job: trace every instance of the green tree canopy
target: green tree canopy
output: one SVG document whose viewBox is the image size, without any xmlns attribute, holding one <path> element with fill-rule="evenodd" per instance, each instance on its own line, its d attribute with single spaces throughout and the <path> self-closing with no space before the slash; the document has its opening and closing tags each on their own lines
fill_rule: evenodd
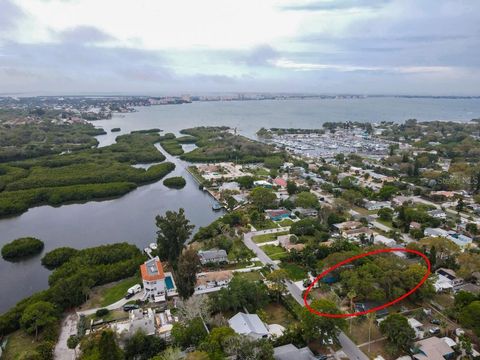
<svg viewBox="0 0 480 360">
<path fill-rule="evenodd" d="M 415 331 L 410 326 L 406 317 L 400 314 L 392 314 L 387 316 L 385 320 L 381 322 L 380 327 L 381 332 L 387 337 L 388 341 L 394 345 L 397 349 L 407 351 L 410 347 L 412 343 L 415 338 Z"/>
<path fill-rule="evenodd" d="M 175 265 L 181 253 L 185 243 L 191 235 L 194 227 L 185 216 L 183 208 L 179 208 L 179 212 L 169 211 L 166 212 L 165 216 L 158 215 L 156 218 L 156 225 L 158 229 L 157 234 L 157 242 L 160 257 Z"/>
<path fill-rule="evenodd" d="M 31 334 L 35 334 L 35 339 L 37 339 L 39 331 L 45 328 L 50 326 L 57 321 L 58 317 L 58 312 L 54 305 L 51 303 L 43 301 L 39 301 L 28 306 L 23 313 L 20 321 L 21 325 L 27 333 Z"/>
</svg>

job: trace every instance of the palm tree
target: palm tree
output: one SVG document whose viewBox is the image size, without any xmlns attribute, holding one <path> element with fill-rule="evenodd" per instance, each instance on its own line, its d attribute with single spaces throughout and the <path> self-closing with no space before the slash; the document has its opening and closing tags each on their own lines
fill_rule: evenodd
<svg viewBox="0 0 480 360">
<path fill-rule="evenodd" d="M 350 308 L 351 312 L 354 312 L 353 300 L 357 295 L 354 289 L 351 289 L 347 294 L 348 299 L 349 297 L 350 303 Z M 349 324 L 350 324 L 350 328 L 349 332 L 351 333 L 351 328 L 353 320 L 353 318 L 351 318 Z"/>
</svg>

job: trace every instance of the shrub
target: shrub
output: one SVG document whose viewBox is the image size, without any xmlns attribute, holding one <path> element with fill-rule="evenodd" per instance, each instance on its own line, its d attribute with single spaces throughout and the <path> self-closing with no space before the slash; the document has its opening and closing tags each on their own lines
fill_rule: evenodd
<svg viewBox="0 0 480 360">
<path fill-rule="evenodd" d="M 109 310 L 105 308 L 100 308 L 102 309 L 98 309 L 95 314 L 97 318 L 98 316 L 99 318 L 105 316 L 110 312 Z"/>
<path fill-rule="evenodd" d="M 163 183 L 166 186 L 170 188 L 175 188 L 179 189 L 184 187 L 186 185 L 186 181 L 183 177 L 179 176 L 180 177 L 171 177 L 164 180 Z"/>
<path fill-rule="evenodd" d="M 36 254 L 40 253 L 44 249 L 44 244 L 41 240 L 34 238 L 30 237 L 26 237 L 17 239 L 3 246 L 1 252 L 2 257 L 6 260 L 13 260 Z"/>
<path fill-rule="evenodd" d="M 67 247 L 60 247 L 49 252 L 42 258 L 41 262 L 43 266 L 50 270 L 52 270 L 60 266 L 66 262 L 70 260 L 70 258 L 77 254 L 79 250 L 73 248 Z"/>
</svg>

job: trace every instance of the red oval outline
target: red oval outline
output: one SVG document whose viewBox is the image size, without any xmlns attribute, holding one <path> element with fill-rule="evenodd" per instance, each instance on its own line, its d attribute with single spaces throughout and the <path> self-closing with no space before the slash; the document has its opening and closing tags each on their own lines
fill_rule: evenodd
<svg viewBox="0 0 480 360">
<path fill-rule="evenodd" d="M 431 273 L 431 263 L 425 254 L 415 250 L 403 248 L 391 248 L 387 249 L 380 249 L 357 255 L 342 261 L 329 268 L 316 277 L 306 290 L 303 297 L 306 308 L 313 314 L 324 317 L 335 318 L 343 318 L 360 316 L 386 308 L 404 299 L 419 289 L 422 284 L 427 280 Z M 388 253 L 390 252 L 406 252 L 415 254 L 421 257 L 427 265 L 427 272 L 416 286 L 401 296 L 389 302 L 371 309 L 359 312 L 340 314 L 322 313 L 312 308 L 308 303 L 307 298 L 308 294 L 316 283 L 323 277 L 337 268 L 343 265 L 364 257 L 381 253 Z"/>
</svg>

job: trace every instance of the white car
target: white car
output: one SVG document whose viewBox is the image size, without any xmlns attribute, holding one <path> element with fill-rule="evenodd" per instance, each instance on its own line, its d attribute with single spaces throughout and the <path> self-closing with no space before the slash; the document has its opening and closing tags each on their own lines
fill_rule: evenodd
<svg viewBox="0 0 480 360">
<path fill-rule="evenodd" d="M 157 250 L 158 247 L 156 243 L 150 243 L 149 246 L 152 250 Z"/>
</svg>

